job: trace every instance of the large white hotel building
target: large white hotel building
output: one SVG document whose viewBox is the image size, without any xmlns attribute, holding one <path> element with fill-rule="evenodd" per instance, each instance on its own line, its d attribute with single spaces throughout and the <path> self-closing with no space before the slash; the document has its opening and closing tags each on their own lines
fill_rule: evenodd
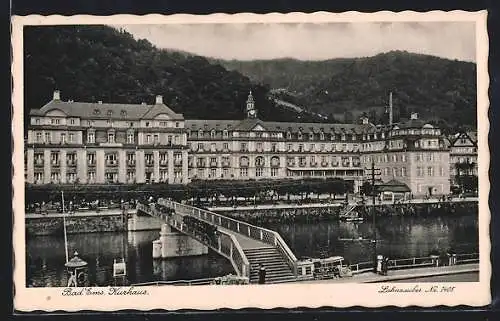
<svg viewBox="0 0 500 321">
<path fill-rule="evenodd" d="M 440 129 L 421 121 L 414 113 L 409 121 L 390 125 L 373 125 L 365 117 L 357 124 L 298 123 L 261 121 L 259 118 L 251 91 L 246 102 L 247 117 L 242 120 L 188 120 L 165 105 L 159 95 L 154 104 L 133 104 L 87 103 L 61 100 L 59 91 L 55 91 L 52 100 L 39 109 L 32 109 L 25 148 L 25 178 L 27 183 L 40 184 L 54 184 L 153 183 L 186 184 L 193 179 L 215 180 L 220 179 L 273 179 L 315 177 L 320 178 L 335 177 L 353 181 L 356 193 L 368 176 L 367 170 L 373 162 L 380 171 L 382 181 L 396 180 L 407 185 L 414 195 L 447 194 L 450 190 L 450 153 Z"/>
</svg>

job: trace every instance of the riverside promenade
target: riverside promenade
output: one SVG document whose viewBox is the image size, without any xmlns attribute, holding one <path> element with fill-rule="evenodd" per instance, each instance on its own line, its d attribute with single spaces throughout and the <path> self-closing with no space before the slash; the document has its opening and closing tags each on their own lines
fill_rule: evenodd
<svg viewBox="0 0 500 321">
<path fill-rule="evenodd" d="M 312 208 L 319 208 L 342 207 L 346 204 L 342 201 L 344 200 L 329 201 L 323 198 L 319 198 L 320 202 L 308 203 L 302 204 L 294 203 L 286 204 L 288 203 L 268 204 L 245 205 L 231 206 L 215 206 L 206 208 L 210 211 L 220 212 L 231 211 L 240 211 L 263 210 L 283 209 Z M 472 197 L 460 198 L 456 197 L 449 200 L 444 201 L 437 198 L 421 199 L 412 199 L 397 203 L 398 204 L 428 204 L 451 203 L 478 202 L 478 197 Z M 375 203 L 376 206 L 383 205 L 394 205 L 394 202 L 388 201 L 381 201 Z M 349 205 L 361 205 L 357 202 L 360 200 L 357 199 L 349 201 Z M 367 199 L 363 205 L 366 206 L 373 206 L 371 199 Z"/>
<path fill-rule="evenodd" d="M 403 281 L 412 282 L 412 280 L 419 279 L 418 282 L 423 282 L 422 279 L 429 278 L 429 282 L 434 277 L 441 277 L 443 278 L 450 277 L 457 275 L 464 275 L 477 274 L 477 283 L 479 280 L 479 264 L 476 263 L 472 264 L 466 264 L 451 266 L 414 268 L 402 270 L 389 270 L 387 275 L 379 275 L 372 272 L 368 272 L 348 277 L 332 279 L 299 281 L 302 284 L 316 284 L 339 283 L 377 283 Z"/>
</svg>

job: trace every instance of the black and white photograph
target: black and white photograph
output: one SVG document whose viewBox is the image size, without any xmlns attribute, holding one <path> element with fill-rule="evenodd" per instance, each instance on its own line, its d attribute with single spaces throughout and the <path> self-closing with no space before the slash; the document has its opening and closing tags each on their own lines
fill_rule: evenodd
<svg viewBox="0 0 500 321">
<path fill-rule="evenodd" d="M 221 307 L 268 304 L 282 294 L 278 306 L 301 306 L 301 299 L 316 300 L 316 288 L 329 293 L 317 304 L 335 306 L 345 299 L 362 306 L 363 294 L 379 297 L 368 304 L 418 304 L 431 306 L 439 302 L 476 305 L 489 303 L 489 257 L 487 51 L 485 12 L 463 13 L 454 16 L 418 14 L 404 19 L 404 14 L 347 16 L 306 14 L 295 20 L 284 14 L 282 20 L 255 15 L 243 20 L 215 18 L 177 19 L 138 17 L 48 18 L 18 17 L 14 49 L 14 116 L 15 154 L 14 158 L 16 283 L 23 308 L 68 304 L 77 297 L 96 303 L 111 300 L 117 306 L 145 301 L 144 309 L 155 301 L 163 308 L 162 293 L 169 293 L 188 306 L 202 293 Z M 229 296 L 218 302 L 211 291 Z M 475 299 L 466 295 L 476 288 Z M 207 308 L 200 300 L 195 306 Z M 41 303 L 29 302 L 36 296 Z"/>
</svg>

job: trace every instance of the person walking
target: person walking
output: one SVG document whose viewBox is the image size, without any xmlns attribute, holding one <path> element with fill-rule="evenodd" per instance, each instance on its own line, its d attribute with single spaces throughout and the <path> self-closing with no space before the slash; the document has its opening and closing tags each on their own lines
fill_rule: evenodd
<svg viewBox="0 0 500 321">
<path fill-rule="evenodd" d="M 259 264 L 259 284 L 265 284 L 266 272 L 266 271 L 265 267 L 261 264 Z"/>
</svg>

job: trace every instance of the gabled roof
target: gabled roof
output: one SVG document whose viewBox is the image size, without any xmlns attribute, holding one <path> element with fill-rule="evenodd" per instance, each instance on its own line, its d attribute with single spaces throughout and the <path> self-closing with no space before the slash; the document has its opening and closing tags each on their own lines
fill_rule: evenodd
<svg viewBox="0 0 500 321">
<path fill-rule="evenodd" d="M 56 100 L 52 100 L 39 109 L 32 109 L 29 115 L 42 116 L 53 110 L 58 110 L 70 117 L 102 119 L 113 119 L 136 120 L 146 118 L 151 119 L 158 114 L 163 113 L 167 114 L 173 119 L 182 120 L 183 118 L 181 114 L 177 114 L 164 104 L 146 105 L 148 104 L 128 104 L 106 103 L 99 103 L 79 102 Z M 147 118 L 152 115 L 153 117 Z"/>
</svg>

